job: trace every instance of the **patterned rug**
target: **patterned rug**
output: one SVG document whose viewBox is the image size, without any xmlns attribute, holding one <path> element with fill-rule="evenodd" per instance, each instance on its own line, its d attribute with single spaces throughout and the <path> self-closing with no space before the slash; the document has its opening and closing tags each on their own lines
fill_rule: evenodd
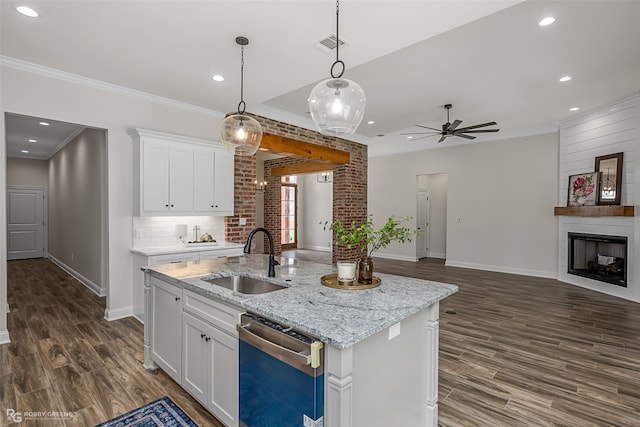
<svg viewBox="0 0 640 427">
<path fill-rule="evenodd" d="M 198 427 L 175 403 L 165 396 L 155 401 L 136 409 L 100 424 L 95 427 Z"/>
</svg>

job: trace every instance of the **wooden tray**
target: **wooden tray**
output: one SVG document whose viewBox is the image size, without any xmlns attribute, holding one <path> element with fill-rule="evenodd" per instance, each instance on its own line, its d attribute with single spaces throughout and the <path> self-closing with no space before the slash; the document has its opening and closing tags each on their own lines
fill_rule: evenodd
<svg viewBox="0 0 640 427">
<path fill-rule="evenodd" d="M 380 285 L 381 281 L 377 276 L 373 276 L 371 284 L 365 284 L 358 282 L 347 283 L 338 281 L 337 274 L 330 274 L 328 275 L 322 276 L 320 280 L 322 285 L 333 288 L 337 289 L 348 290 L 361 290 L 374 288 Z"/>
</svg>

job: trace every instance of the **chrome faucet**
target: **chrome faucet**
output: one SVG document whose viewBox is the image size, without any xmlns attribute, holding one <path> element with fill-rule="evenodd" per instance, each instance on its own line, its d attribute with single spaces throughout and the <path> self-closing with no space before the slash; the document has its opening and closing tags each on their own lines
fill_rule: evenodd
<svg viewBox="0 0 640 427">
<path fill-rule="evenodd" d="M 251 253 L 251 245 L 254 234 L 260 231 L 264 232 L 268 238 L 269 244 L 269 256 L 268 277 L 275 277 L 275 270 L 274 266 L 281 264 L 274 259 L 274 251 L 273 240 L 271 235 L 269 231 L 265 228 L 259 227 L 251 231 L 248 237 L 245 245 L 243 251 L 246 255 Z"/>
</svg>

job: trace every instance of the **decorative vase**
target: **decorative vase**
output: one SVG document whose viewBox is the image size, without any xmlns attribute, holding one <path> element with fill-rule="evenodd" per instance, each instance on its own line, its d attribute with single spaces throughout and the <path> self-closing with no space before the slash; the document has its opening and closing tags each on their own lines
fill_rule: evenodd
<svg viewBox="0 0 640 427">
<path fill-rule="evenodd" d="M 358 265 L 358 282 L 362 284 L 371 284 L 373 279 L 373 261 L 371 257 L 364 257 L 359 260 Z"/>
</svg>

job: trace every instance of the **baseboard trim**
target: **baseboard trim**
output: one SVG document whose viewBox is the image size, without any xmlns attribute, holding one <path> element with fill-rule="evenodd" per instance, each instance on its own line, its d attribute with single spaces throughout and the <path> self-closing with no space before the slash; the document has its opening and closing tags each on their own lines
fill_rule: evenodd
<svg viewBox="0 0 640 427">
<path fill-rule="evenodd" d="M 297 249 L 302 249 L 318 251 L 325 252 L 330 252 L 332 251 L 331 247 L 327 246 L 320 246 L 306 245 L 302 245 Z"/>
<path fill-rule="evenodd" d="M 131 306 L 112 310 L 108 309 L 110 308 L 105 309 L 105 313 L 104 318 L 108 321 L 112 321 L 128 317 L 134 316 L 134 308 Z"/>
<path fill-rule="evenodd" d="M 447 260 L 445 266 L 455 267 L 488 271 L 503 273 L 520 275 L 544 278 L 553 279 L 557 279 L 557 272 L 551 272 L 545 271 L 524 269 L 500 266 L 469 263 Z"/>
<path fill-rule="evenodd" d="M 427 257 L 430 258 L 442 259 L 446 259 L 446 253 L 440 253 L 428 252 L 428 253 Z"/>
<path fill-rule="evenodd" d="M 90 290 L 100 297 L 106 297 L 108 292 L 107 288 L 102 288 L 90 280 L 74 270 L 61 261 L 56 258 L 50 254 L 48 254 L 49 259 L 81 283 Z"/>
<path fill-rule="evenodd" d="M 8 331 L 0 331 L 0 345 L 5 344 L 11 343 L 9 333 Z"/>
<path fill-rule="evenodd" d="M 410 257 L 412 256 L 407 256 L 391 254 L 377 253 L 372 257 L 375 258 L 380 258 L 394 260 L 402 261 L 417 262 L 418 260 L 416 256 Z"/>
</svg>

